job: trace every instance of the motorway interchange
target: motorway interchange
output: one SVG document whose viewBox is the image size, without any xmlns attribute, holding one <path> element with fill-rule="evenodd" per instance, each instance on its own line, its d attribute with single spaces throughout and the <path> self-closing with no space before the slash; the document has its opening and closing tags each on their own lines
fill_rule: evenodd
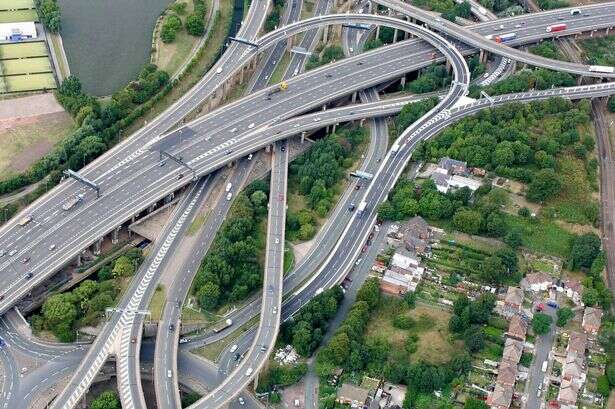
<svg viewBox="0 0 615 409">
<path fill-rule="evenodd" d="M 321 0 L 316 9 L 321 16 L 288 24 L 259 38 L 258 33 L 267 9 L 265 0 L 254 1 L 238 36 L 256 46 L 234 42 L 196 87 L 155 120 L 79 172 L 102 188 L 99 200 L 75 180 L 65 181 L 0 229 L 0 248 L 17 251 L 0 261 L 2 287 L 0 311 L 5 313 L 20 299 L 88 247 L 146 207 L 186 185 L 190 185 L 117 308 L 93 344 L 56 352 L 53 346 L 45 346 L 73 374 L 69 384 L 59 390 L 51 408 L 75 408 L 111 354 L 116 357 L 118 387 L 124 408 L 147 408 L 141 387 L 139 357 L 143 321 L 141 311 L 146 309 L 161 272 L 167 266 L 194 214 L 219 176 L 216 170 L 238 160 L 229 178 L 237 190 L 245 181 L 252 163 L 241 158 L 272 145 L 272 170 L 263 294 L 233 315 L 234 326 L 211 337 L 197 337 L 179 348 L 182 355 L 189 348 L 217 340 L 260 313 L 260 324 L 243 338 L 247 351 L 239 366 L 224 373 L 219 379 L 209 380 L 212 391 L 193 406 L 201 408 L 218 408 L 232 401 L 253 380 L 274 346 L 280 322 L 299 310 L 320 289 L 337 285 L 355 262 L 375 222 L 377 204 L 382 202 L 408 163 L 415 146 L 457 120 L 485 108 L 513 101 L 531 101 L 558 95 L 573 99 L 614 95 L 615 83 L 604 82 L 593 85 L 501 96 L 473 101 L 464 99 L 471 79 L 464 57 L 480 49 L 511 60 L 592 77 L 615 78 L 613 71 L 598 72 L 590 66 L 544 59 L 496 42 L 489 38 L 498 30 L 518 30 L 510 46 L 529 44 L 543 38 L 609 29 L 615 23 L 615 2 L 583 7 L 581 15 L 574 15 L 567 9 L 483 22 L 464 28 L 396 0 L 377 0 L 372 4 L 360 4 L 362 14 L 325 15 L 332 4 Z M 379 101 L 375 87 L 440 60 L 451 65 L 454 81 L 435 108 L 404 131 L 389 151 L 376 141 L 364 165 L 376 175 L 365 191 L 347 193 L 342 205 L 332 213 L 332 220 L 319 235 L 321 246 L 290 274 L 282 280 L 286 179 L 288 156 L 285 139 L 306 132 L 347 121 L 375 118 L 371 126 L 383 126 L 381 118 L 397 113 L 411 98 Z M 272 88 L 261 90 L 278 62 L 289 37 L 308 30 L 301 43 L 306 50 L 314 47 L 320 29 L 328 25 L 347 25 L 345 32 L 369 33 L 356 25 L 385 25 L 411 33 L 415 38 L 356 55 L 297 76 L 307 58 L 296 53 L 286 73 L 288 90 L 270 95 Z M 172 289 L 158 331 L 154 363 L 155 388 L 158 408 L 179 407 L 177 355 L 179 333 L 166 330 L 172 325 L 177 326 L 181 301 L 185 298 L 201 258 L 185 261 L 185 266 Z M 262 52 L 262 60 L 255 75 L 254 88 L 247 96 L 169 132 L 171 128 Z M 12 408 L 30 406 L 24 390 L 3 390 L 20 382 L 18 378 L 4 383 L 0 404 Z M 204 254 L 231 203 L 222 197 L 218 201 L 219 223 L 207 222 L 199 244 Z M 359 91 L 364 103 L 314 112 L 329 103 Z M 190 179 L 191 173 L 171 162 L 161 167 L 159 149 L 180 157 L 194 170 L 195 180 Z M 424 22 L 426 28 L 391 16 L 367 14 L 377 3 L 409 19 Z M 59 210 L 67 195 L 86 194 L 84 203 L 69 213 Z M 347 213 L 345 203 L 366 202 L 363 212 Z M 544 28 L 559 21 L 568 24 L 564 32 L 550 33 Z M 287 17 L 295 21 L 299 4 L 294 1 Z M 10 369 L 13 361 L 3 352 L 1 363 Z M 25 216 L 33 219 L 23 227 L 18 224 Z"/>
</svg>

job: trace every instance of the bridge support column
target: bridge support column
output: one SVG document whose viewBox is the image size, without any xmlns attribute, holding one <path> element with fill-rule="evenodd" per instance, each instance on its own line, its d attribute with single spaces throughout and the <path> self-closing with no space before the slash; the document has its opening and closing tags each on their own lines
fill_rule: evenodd
<svg viewBox="0 0 615 409">
<path fill-rule="evenodd" d="M 96 255 L 100 255 L 101 253 L 101 247 L 103 239 L 101 238 L 95 242 L 94 245 L 94 249 L 93 253 Z"/>
<path fill-rule="evenodd" d="M 165 204 L 171 202 L 174 198 L 175 194 L 176 193 L 172 192 L 170 194 L 166 196 L 164 200 Z"/>
<path fill-rule="evenodd" d="M 303 144 L 305 140 L 306 134 L 306 132 L 304 131 L 302 132 L 301 133 L 301 143 Z"/>
<path fill-rule="evenodd" d="M 82 256 L 82 255 L 80 252 L 77 256 L 77 258 L 76 263 L 77 267 L 81 267 L 83 263 Z"/>
<path fill-rule="evenodd" d="M 446 64 L 446 68 L 449 74 L 452 72 L 452 66 L 449 60 L 447 58 Z"/>
<path fill-rule="evenodd" d="M 400 81 L 400 85 L 402 88 L 405 87 L 406 81 L 406 77 L 404 76 L 402 76 Z"/>
<path fill-rule="evenodd" d="M 327 43 L 328 39 L 328 26 L 324 26 L 326 27 L 323 27 L 323 34 L 322 41 L 323 43 Z"/>
<path fill-rule="evenodd" d="M 335 133 L 336 129 L 337 123 L 336 123 L 332 125 L 332 131 L 330 132 Z"/>
<path fill-rule="evenodd" d="M 488 53 L 486 52 L 484 51 L 486 50 L 481 49 L 479 54 L 479 58 L 480 62 L 484 64 L 485 63 L 487 62 Z"/>
<path fill-rule="evenodd" d="M 113 230 L 112 235 L 112 244 L 117 244 L 119 240 L 119 234 L 121 227 L 121 226 Z"/>
<path fill-rule="evenodd" d="M 379 24 L 376 28 L 376 38 L 379 39 L 380 31 L 380 26 Z"/>
<path fill-rule="evenodd" d="M 292 40 L 292 36 L 287 38 L 286 48 L 288 52 L 290 52 L 292 48 L 293 43 Z"/>
<path fill-rule="evenodd" d="M 153 203 L 153 204 L 149 206 L 148 211 L 148 213 L 152 213 L 157 207 L 157 203 Z"/>
<path fill-rule="evenodd" d="M 396 43 L 397 41 L 397 37 L 398 31 L 396 27 L 394 30 L 393 41 L 393 43 Z"/>
<path fill-rule="evenodd" d="M 359 122 L 359 126 L 362 127 L 363 127 L 365 122 L 365 118 L 362 118 Z"/>
<path fill-rule="evenodd" d="M 578 86 L 582 85 L 584 77 L 581 75 L 582 76 L 578 76 L 577 81 L 577 86 Z"/>
<path fill-rule="evenodd" d="M 607 36 L 609 35 L 610 27 L 607 27 L 605 33 Z"/>
<path fill-rule="evenodd" d="M 370 0 L 368 3 L 368 9 L 367 13 L 370 14 L 372 14 L 373 4 Z"/>
<path fill-rule="evenodd" d="M 351 101 L 353 104 L 356 103 L 357 93 L 358 92 L 355 92 L 352 94 Z"/>
<path fill-rule="evenodd" d="M 239 83 L 242 84 L 243 84 L 244 80 L 244 76 L 245 66 L 244 66 L 240 69 L 239 76 Z"/>
<path fill-rule="evenodd" d="M 267 145 L 265 148 L 265 152 L 268 153 L 272 152 L 271 151 L 271 145 Z"/>
</svg>

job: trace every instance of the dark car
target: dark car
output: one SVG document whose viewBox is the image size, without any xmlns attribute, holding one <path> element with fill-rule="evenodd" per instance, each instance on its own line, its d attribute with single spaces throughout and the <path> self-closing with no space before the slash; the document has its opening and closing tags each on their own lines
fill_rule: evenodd
<svg viewBox="0 0 615 409">
<path fill-rule="evenodd" d="M 33 277 L 33 273 L 32 272 L 28 272 L 25 276 L 26 279 L 31 279 Z"/>
<path fill-rule="evenodd" d="M 30 261 L 30 257 L 26 257 L 22 259 L 22 263 L 25 264 L 29 262 Z"/>
<path fill-rule="evenodd" d="M 348 209 L 350 212 L 354 211 L 356 207 L 355 204 L 351 204 L 348 208 Z"/>
<path fill-rule="evenodd" d="M 178 174 L 178 175 L 177 179 L 179 180 L 183 178 L 185 176 L 183 175 L 185 174 L 182 173 Z"/>
<path fill-rule="evenodd" d="M 175 327 L 174 324 L 170 324 L 169 327 L 169 331 L 174 331 Z"/>
<path fill-rule="evenodd" d="M 358 190 L 362 187 L 360 186 L 362 185 L 358 184 L 354 186 L 356 187 L 353 189 Z"/>
</svg>

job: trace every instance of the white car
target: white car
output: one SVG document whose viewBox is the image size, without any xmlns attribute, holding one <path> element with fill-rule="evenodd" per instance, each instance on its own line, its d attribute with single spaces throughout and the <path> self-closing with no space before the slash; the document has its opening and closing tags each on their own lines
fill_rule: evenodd
<svg viewBox="0 0 615 409">
<path fill-rule="evenodd" d="M 315 117 L 313 121 L 316 122 L 320 121 L 321 118 L 320 117 L 316 117 L 316 119 Z"/>
<path fill-rule="evenodd" d="M 272 312 L 273 314 L 277 314 L 278 307 L 277 309 L 277 307 L 273 307 Z"/>
<path fill-rule="evenodd" d="M 222 71 L 222 67 L 220 67 L 216 69 L 216 74 L 220 74 Z"/>
<path fill-rule="evenodd" d="M 170 370 L 167 371 L 167 376 L 168 378 L 172 378 L 172 371 Z"/>
<path fill-rule="evenodd" d="M 12 250 L 7 254 L 10 256 L 12 256 L 16 254 L 17 252 L 17 250 Z"/>
<path fill-rule="evenodd" d="M 238 401 L 240 405 L 245 405 L 245 402 L 243 398 L 241 396 L 240 398 L 239 396 Z"/>
<path fill-rule="evenodd" d="M 230 192 L 230 191 L 232 188 L 232 183 L 230 182 L 228 183 L 227 184 L 225 190 L 226 192 Z"/>
<path fill-rule="evenodd" d="M 248 129 L 250 129 L 254 128 L 255 124 L 254 123 L 250 123 L 248 126 Z"/>
<path fill-rule="evenodd" d="M 231 133 L 235 133 L 237 131 L 237 127 L 235 127 L 230 130 Z"/>
<path fill-rule="evenodd" d="M 253 368 L 248 368 L 245 373 L 245 376 L 250 376 L 253 372 Z"/>
<path fill-rule="evenodd" d="M 230 201 L 232 197 L 232 192 L 228 192 L 230 193 L 227 193 L 226 198 L 227 201 Z"/>
<path fill-rule="evenodd" d="M 57 245 L 53 244 L 49 246 L 49 251 L 51 251 L 55 250 L 56 246 Z"/>
<path fill-rule="evenodd" d="M 232 353 L 236 351 L 238 349 L 238 345 L 237 344 L 233 344 L 235 345 L 232 345 L 229 351 Z"/>
<path fill-rule="evenodd" d="M 247 161 L 251 161 L 253 157 L 253 154 L 249 154 L 247 159 L 249 160 Z"/>
<path fill-rule="evenodd" d="M 280 240 L 279 242 L 279 238 L 275 238 L 275 243 L 278 244 L 279 244 Z"/>
</svg>

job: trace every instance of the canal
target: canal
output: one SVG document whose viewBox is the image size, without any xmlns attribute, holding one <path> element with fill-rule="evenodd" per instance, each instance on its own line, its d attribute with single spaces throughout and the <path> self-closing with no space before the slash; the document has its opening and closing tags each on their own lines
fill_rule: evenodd
<svg viewBox="0 0 615 409">
<path fill-rule="evenodd" d="M 149 62 L 152 33 L 157 18 L 170 2 L 170 0 L 58 0 L 62 13 L 62 38 L 72 74 L 79 77 L 86 92 L 98 96 L 108 95 L 120 89 L 136 76 L 142 66 Z"/>
</svg>

